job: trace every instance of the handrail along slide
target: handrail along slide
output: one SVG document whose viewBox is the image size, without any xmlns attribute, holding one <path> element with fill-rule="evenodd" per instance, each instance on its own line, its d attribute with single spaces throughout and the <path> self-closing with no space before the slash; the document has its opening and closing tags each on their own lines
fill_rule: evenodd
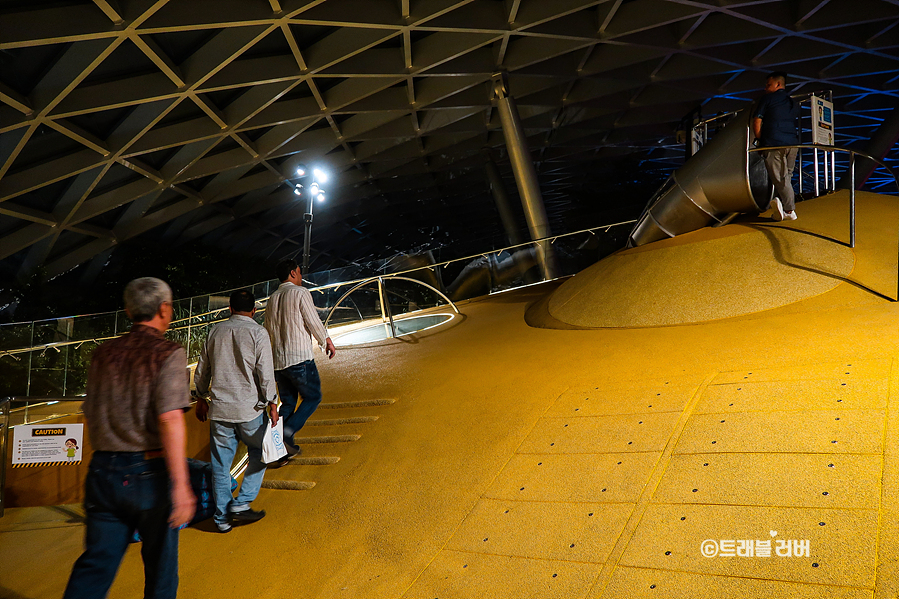
<svg viewBox="0 0 899 599">
<path fill-rule="evenodd" d="M 855 203 L 856 199 L 855 178 L 856 155 L 866 158 L 883 167 L 893 178 L 899 192 L 899 177 L 894 170 L 879 159 L 861 151 L 841 147 L 816 144 L 798 144 L 791 145 L 760 147 L 750 147 L 748 152 L 760 152 L 778 149 L 788 149 L 793 148 L 822 150 L 826 152 L 844 152 L 849 154 L 849 174 L 850 212 L 849 216 L 850 232 L 849 248 L 854 248 L 856 243 L 856 216 Z M 897 267 L 897 297 L 892 301 L 899 301 L 899 267 Z M 899 239 L 899 233 L 896 238 Z"/>
</svg>

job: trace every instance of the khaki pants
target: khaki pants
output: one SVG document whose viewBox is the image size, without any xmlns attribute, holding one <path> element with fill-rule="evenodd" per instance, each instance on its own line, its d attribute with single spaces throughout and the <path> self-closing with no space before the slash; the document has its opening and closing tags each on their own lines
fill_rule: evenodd
<svg viewBox="0 0 899 599">
<path fill-rule="evenodd" d="M 764 158 L 769 177 L 774 186 L 776 196 L 780 199 L 785 212 L 792 212 L 795 208 L 795 199 L 792 184 L 792 177 L 799 148 L 789 148 L 787 149 L 777 149 L 764 152 Z"/>
</svg>

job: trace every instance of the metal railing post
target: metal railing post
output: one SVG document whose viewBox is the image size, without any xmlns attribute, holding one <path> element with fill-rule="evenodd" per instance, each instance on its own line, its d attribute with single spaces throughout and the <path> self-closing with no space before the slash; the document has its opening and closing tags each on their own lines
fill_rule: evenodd
<svg viewBox="0 0 899 599">
<path fill-rule="evenodd" d="M 10 416 L 10 396 L 0 400 L 0 412 L 2 412 L 2 421 L 0 421 L 0 517 L 4 516 L 5 501 L 6 464 L 9 458 L 8 453 L 8 436 Z"/>
<path fill-rule="evenodd" d="M 856 241 L 856 221 L 855 198 L 855 153 L 850 153 L 850 163 L 849 167 L 850 171 L 850 248 L 854 248 Z"/>
<path fill-rule="evenodd" d="M 817 198 L 820 194 L 819 179 L 818 149 L 816 147 L 813 152 L 814 158 L 814 171 L 815 191 L 815 195 Z"/>
<path fill-rule="evenodd" d="M 378 276 L 379 293 L 381 302 L 382 322 L 384 322 L 386 328 L 386 321 L 389 320 L 390 330 L 391 335 L 394 339 L 397 335 L 394 320 L 388 303 L 383 278 Z"/>
<path fill-rule="evenodd" d="M 34 350 L 28 352 L 27 376 L 26 389 L 26 396 L 30 396 L 31 378 L 32 374 L 33 356 Z M 31 332 L 29 345 L 33 348 L 34 346 L 34 328 L 35 324 L 33 321 L 31 324 Z"/>
<path fill-rule="evenodd" d="M 191 352 L 191 346 L 192 336 L 191 338 L 192 328 L 193 313 L 192 309 L 193 297 L 189 299 L 188 315 L 187 338 L 186 348 L 187 347 L 188 360 L 192 359 Z"/>
<path fill-rule="evenodd" d="M 837 190 L 836 169 L 836 152 L 832 150 L 831 155 L 831 189 L 835 191 Z"/>
</svg>

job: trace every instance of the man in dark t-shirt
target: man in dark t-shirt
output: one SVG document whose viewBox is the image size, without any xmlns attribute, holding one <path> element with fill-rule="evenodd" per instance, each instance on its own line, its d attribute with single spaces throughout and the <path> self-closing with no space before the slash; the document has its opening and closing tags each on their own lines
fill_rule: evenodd
<svg viewBox="0 0 899 599">
<path fill-rule="evenodd" d="M 752 122 L 753 133 L 762 147 L 800 144 L 796 129 L 796 119 L 799 113 L 799 106 L 785 90 L 785 72 L 774 72 L 767 77 L 764 96 L 758 103 Z M 773 202 L 775 221 L 796 220 L 794 192 L 792 186 L 792 176 L 798 151 L 797 147 L 770 150 L 763 152 L 767 171 L 775 189 L 776 196 Z"/>
</svg>

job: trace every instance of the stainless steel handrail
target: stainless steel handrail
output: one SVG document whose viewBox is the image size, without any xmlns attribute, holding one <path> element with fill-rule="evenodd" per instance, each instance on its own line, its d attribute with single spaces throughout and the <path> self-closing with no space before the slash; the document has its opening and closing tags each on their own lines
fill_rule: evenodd
<svg viewBox="0 0 899 599">
<path fill-rule="evenodd" d="M 856 240 L 856 220 L 855 201 L 856 197 L 855 180 L 855 170 L 856 156 L 864 157 L 883 167 L 893 178 L 899 192 L 899 178 L 893 169 L 879 159 L 864 152 L 843 147 L 815 144 L 798 144 L 792 145 L 757 147 L 749 148 L 749 152 L 757 152 L 780 149 L 803 148 L 822 150 L 826 152 L 844 152 L 849 154 L 850 160 L 850 184 L 849 188 L 850 196 L 850 212 L 849 216 L 850 230 L 850 236 L 849 247 L 854 249 Z M 899 270 L 897 270 L 897 298 L 891 301 L 899 301 Z"/>
</svg>

